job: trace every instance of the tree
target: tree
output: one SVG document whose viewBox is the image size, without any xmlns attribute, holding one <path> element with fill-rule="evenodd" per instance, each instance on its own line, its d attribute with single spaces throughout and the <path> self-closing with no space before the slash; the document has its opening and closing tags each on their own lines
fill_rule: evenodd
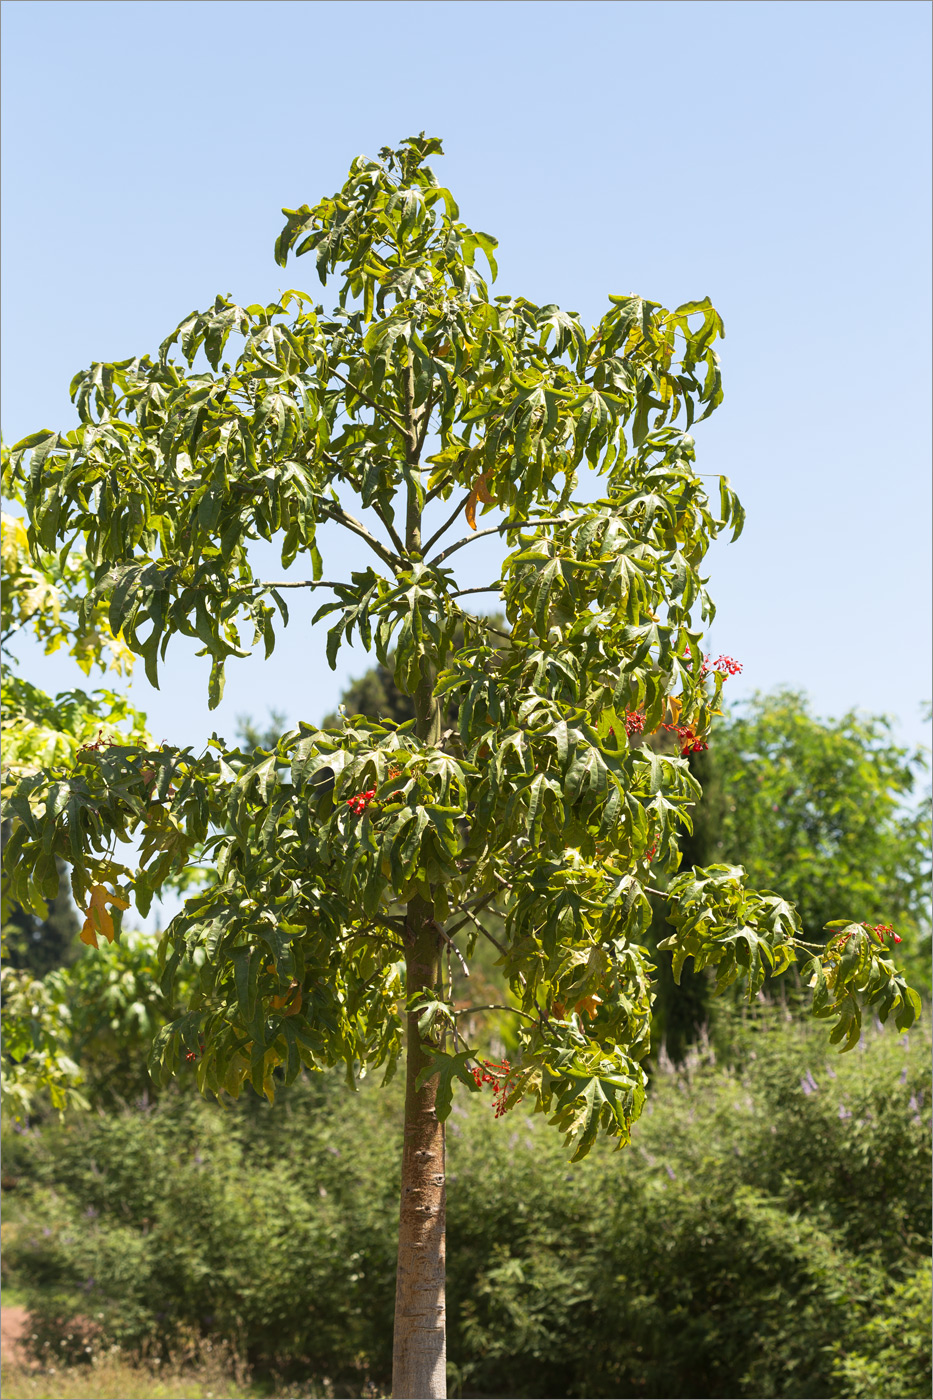
<svg viewBox="0 0 933 1400">
<path fill-rule="evenodd" d="M 714 746 L 690 757 L 691 768 L 704 792 L 693 814 L 693 830 L 681 836 L 682 868 L 741 861 L 753 886 L 779 889 L 797 908 L 806 939 L 814 941 L 836 913 L 895 928 L 902 943 L 898 953 L 914 985 L 929 987 L 930 898 L 929 893 L 929 803 L 913 806 L 907 802 L 927 764 L 923 750 L 913 753 L 894 742 L 888 720 L 852 711 L 835 720 L 815 717 L 805 696 L 785 688 L 729 707 L 717 726 Z M 656 1014 L 670 1054 L 678 1060 L 700 1027 L 711 1019 L 710 988 L 705 975 L 685 978 L 687 989 L 674 987 L 669 954 L 659 954 Z M 659 940 L 671 933 L 660 902 L 653 932 Z"/>
<path fill-rule="evenodd" d="M 32 633 L 48 655 L 64 647 L 87 675 L 95 668 L 129 675 L 135 657 L 111 630 L 103 606 L 78 608 L 94 580 L 86 554 L 72 543 L 59 553 L 29 549 L 26 522 L 18 516 L 2 514 L 2 559 L 4 582 L 0 603 L 0 646 L 5 664 L 0 690 L 4 720 L 4 774 L 6 785 L 60 765 L 66 772 L 82 752 L 101 744 L 105 735 L 149 743 L 144 716 L 123 697 L 104 687 L 90 693 L 78 689 L 52 697 L 18 673 L 18 663 L 12 647 L 18 634 Z M 4 1110 L 20 1118 L 47 1094 L 57 1110 L 86 1102 L 78 1087 L 83 1081 L 70 1039 L 70 1015 L 58 985 L 45 985 L 45 975 L 76 960 L 81 923 L 67 888 L 60 880 L 67 866 L 60 852 L 55 858 L 57 893 L 52 893 L 50 876 L 45 897 L 34 897 L 27 906 L 12 900 L 2 917 L 2 984 L 4 1031 L 2 1061 Z M 4 494 L 22 504 L 22 495 L 8 469 L 8 452 L 4 449 Z M 84 987 L 83 1013 L 86 1018 L 95 1008 Z M 4 845 L 16 817 L 3 819 Z"/>
<path fill-rule="evenodd" d="M 833 914 L 857 914 L 871 922 L 895 924 L 915 962 L 912 972 L 921 976 L 927 964 L 930 923 L 929 867 L 930 825 L 928 805 L 906 805 L 927 762 L 923 751 L 913 752 L 895 742 L 887 719 L 851 711 L 837 719 L 818 719 L 802 694 L 785 689 L 771 695 L 758 695 L 730 711 L 717 732 L 708 814 L 710 860 L 742 860 L 755 884 L 779 886 L 796 905 L 807 938 L 814 939 Z"/>
<path fill-rule="evenodd" d="M 719 318 L 708 299 L 669 310 L 635 296 L 618 296 L 590 335 L 575 314 L 490 292 L 474 261 L 481 252 L 495 277 L 495 239 L 469 229 L 425 162 L 441 145 L 423 135 L 355 162 L 336 196 L 290 212 L 275 249 L 279 263 L 314 250 L 320 279 L 343 276 L 334 313 L 289 290 L 274 305 L 241 307 L 222 297 L 178 325 L 157 356 L 93 366 L 71 385 L 82 424 L 70 433 L 35 432 L 14 447 L 10 466 L 25 495 L 31 549 L 82 532 L 95 575 L 82 617 L 105 604 L 111 627 L 143 661 L 152 684 L 174 634 L 197 636 L 210 659 L 209 702 L 219 702 L 226 660 L 244 653 L 243 624 L 271 651 L 289 586 L 324 590 L 328 662 L 356 632 L 415 705 L 413 722 L 349 718 L 327 730 L 302 721 L 270 754 L 229 750 L 213 735 L 204 752 L 126 744 L 78 754 L 72 769 L 23 778 L 10 798 L 9 890 L 25 906 L 56 890 L 56 853 L 71 860 L 73 890 L 103 932 L 108 899 L 133 900 L 143 913 L 160 884 L 204 849 L 215 875 L 165 930 L 164 989 L 185 954 L 203 957 L 186 1012 L 156 1038 L 152 1065 L 163 1076 L 195 1054 L 202 1090 L 237 1094 L 246 1080 L 273 1099 L 274 1076 L 344 1061 L 349 1080 L 380 1066 L 391 1076 L 407 1041 L 393 1394 L 397 1397 L 444 1394 L 445 1123 L 455 1086 L 494 1089 L 499 1114 L 530 1094 L 582 1158 L 601 1128 L 624 1143 L 644 1103 L 652 970 L 640 938 L 650 920 L 650 879 L 678 865 L 677 832 L 700 792 L 684 759 L 629 744 L 629 732 L 676 725 L 683 754 L 704 742 L 721 694 L 723 671 L 705 672 L 692 610 L 713 615 L 700 570 L 710 540 L 743 517 L 728 481 L 720 479 L 715 510 L 695 469 L 691 427 L 720 403 Z M 740 976 L 754 995 L 767 970 L 788 967 L 802 948 L 794 909 L 779 896 L 747 889 L 740 867 L 715 866 L 670 880 L 673 963 L 718 964 L 723 987 Z M 863 1002 L 907 1026 L 919 1005 L 889 956 L 860 925 L 845 925 L 809 961 L 816 1014 L 836 1020 L 833 1039 L 855 1043 Z M 460 1035 L 452 990 L 483 931 L 482 912 L 504 891 L 508 910 L 503 962 L 521 1045 L 515 1064 L 479 1065 Z M 316 529 L 327 520 L 367 542 L 376 563 L 344 580 L 324 579 Z M 460 588 L 450 561 L 473 541 L 495 534 L 509 549 L 499 577 L 483 588 Z M 486 590 L 498 596 L 509 623 L 509 649 L 499 653 L 459 600 Z M 310 580 L 257 580 L 248 547 L 257 537 L 280 542 L 283 567 L 307 557 Z M 140 834 L 137 868 L 115 862 L 110 842 Z M 591 503 L 574 494 L 581 470 L 603 479 L 605 495 Z M 462 518 L 469 533 L 443 543 Z M 367 521 L 346 507 L 353 492 Z"/>
</svg>

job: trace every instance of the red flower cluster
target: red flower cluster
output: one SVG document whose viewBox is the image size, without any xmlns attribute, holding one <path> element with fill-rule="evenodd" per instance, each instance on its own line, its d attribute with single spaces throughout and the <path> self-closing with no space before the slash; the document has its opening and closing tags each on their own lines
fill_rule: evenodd
<svg viewBox="0 0 933 1400">
<path fill-rule="evenodd" d="M 346 805 L 356 814 L 361 814 L 365 812 L 375 797 L 376 793 L 375 788 L 355 795 L 348 800 Z"/>
<path fill-rule="evenodd" d="M 715 670 L 724 675 L 733 675 L 740 674 L 743 669 L 743 665 L 730 656 L 721 655 L 711 664 L 708 654 L 703 660 L 700 672 L 700 680 L 703 680 L 710 670 Z M 692 658 L 688 654 L 681 658 L 685 667 L 690 670 L 692 663 Z"/>
<path fill-rule="evenodd" d="M 658 843 L 654 842 L 651 847 L 646 850 L 645 854 L 645 858 L 648 863 L 651 863 L 657 850 Z"/>
<path fill-rule="evenodd" d="M 645 716 L 641 711 L 629 711 L 625 717 L 625 727 L 627 735 L 644 732 Z"/>
<path fill-rule="evenodd" d="M 664 723 L 662 727 L 668 731 L 675 730 L 681 742 L 681 756 L 686 757 L 692 752 L 696 753 L 708 749 L 708 742 L 697 737 L 694 730 L 689 725 L 673 725 Z"/>
<path fill-rule="evenodd" d="M 701 682 L 708 673 L 710 669 L 709 661 L 709 657 L 705 656 L 702 662 L 699 677 Z M 692 669 L 692 657 L 689 653 L 685 653 L 681 659 L 686 669 Z"/>
<path fill-rule="evenodd" d="M 79 753 L 100 751 L 104 746 L 113 746 L 114 742 L 113 738 L 109 735 L 105 741 L 103 734 L 103 729 L 99 728 L 95 742 L 84 745 L 79 749 Z"/>
<path fill-rule="evenodd" d="M 493 1087 L 495 1117 L 499 1119 L 506 1111 L 506 1102 L 512 1068 L 508 1060 L 497 1062 L 482 1059 L 479 1064 L 470 1071 L 478 1088 L 488 1084 Z"/>
<path fill-rule="evenodd" d="M 870 932 L 875 934 L 878 939 L 879 943 L 884 944 L 885 940 L 888 936 L 892 937 L 894 943 L 901 943 L 903 939 L 894 932 L 893 925 L 887 924 L 880 924 L 876 926 L 870 926 L 866 923 L 863 923 L 863 927 Z"/>
<path fill-rule="evenodd" d="M 692 753 L 696 753 L 709 749 L 706 741 L 698 738 L 691 726 L 678 725 L 676 731 L 682 744 L 681 756 L 685 757 Z"/>
</svg>

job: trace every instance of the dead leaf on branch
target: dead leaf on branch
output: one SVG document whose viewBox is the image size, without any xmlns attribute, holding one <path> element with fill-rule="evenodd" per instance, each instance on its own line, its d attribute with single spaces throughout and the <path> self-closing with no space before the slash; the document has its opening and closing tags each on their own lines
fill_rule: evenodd
<svg viewBox="0 0 933 1400">
<path fill-rule="evenodd" d="M 105 886 L 97 884 L 91 887 L 90 905 L 80 935 L 81 942 L 98 949 L 98 934 L 103 934 L 111 944 L 114 940 L 115 934 L 113 919 L 107 907 L 108 903 L 122 910 L 129 909 L 129 903 L 107 890 Z"/>
<path fill-rule="evenodd" d="M 492 468 L 478 476 L 473 483 L 470 493 L 465 504 L 465 515 L 467 522 L 471 529 L 476 530 L 476 512 L 477 504 L 481 502 L 490 505 L 495 504 L 495 498 L 491 493 L 487 484 L 487 478 L 491 477 Z"/>
<path fill-rule="evenodd" d="M 294 1016 L 300 1012 L 302 1004 L 302 991 L 298 983 L 293 981 L 285 994 L 281 996 L 275 996 L 270 999 L 270 1005 L 272 1009 L 283 1010 L 285 1017 Z"/>
</svg>

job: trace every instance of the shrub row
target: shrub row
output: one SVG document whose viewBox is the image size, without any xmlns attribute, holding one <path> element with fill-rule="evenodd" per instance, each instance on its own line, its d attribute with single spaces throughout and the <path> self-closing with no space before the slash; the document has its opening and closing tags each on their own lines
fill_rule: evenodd
<svg viewBox="0 0 933 1400">
<path fill-rule="evenodd" d="M 925 1037 L 869 1033 L 848 1057 L 829 1053 L 819 1030 L 766 1021 L 736 1033 L 731 1066 L 717 1065 L 711 1052 L 696 1053 L 682 1070 L 656 1074 L 650 1107 L 625 1152 L 600 1151 L 573 1167 L 544 1119 L 517 1110 L 495 1121 L 489 1102 L 464 1095 L 450 1119 L 448 1217 L 449 1347 L 452 1393 L 522 1396 L 912 1396 L 929 1394 L 930 1049 Z M 401 1107 L 395 1087 L 351 1094 L 334 1078 L 294 1085 L 273 1108 L 253 1097 L 225 1110 L 178 1093 L 156 1104 L 7 1136 L 3 1174 L 15 1186 L 6 1210 L 4 1277 L 30 1295 L 42 1338 L 66 1336 L 61 1324 L 77 1313 L 93 1321 L 104 1337 L 129 1349 L 168 1350 L 193 1332 L 224 1337 L 254 1366 L 333 1385 L 339 1395 L 389 1387 Z"/>
</svg>

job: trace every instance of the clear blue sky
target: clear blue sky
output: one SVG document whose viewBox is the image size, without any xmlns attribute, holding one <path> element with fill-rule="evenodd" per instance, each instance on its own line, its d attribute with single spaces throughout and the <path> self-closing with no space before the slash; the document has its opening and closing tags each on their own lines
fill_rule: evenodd
<svg viewBox="0 0 933 1400">
<path fill-rule="evenodd" d="M 700 471 L 729 473 L 749 512 L 741 542 L 713 551 L 711 589 L 720 609 L 709 644 L 745 662 L 731 695 L 787 684 L 807 689 L 823 714 L 857 707 L 899 715 L 905 739 L 924 739 L 918 704 L 931 693 L 929 643 L 930 6 L 911 0 L 847 3 L 561 0 L 327 3 L 7 0 L 3 7 L 3 436 L 9 443 L 37 427 L 70 427 L 69 379 L 87 363 L 152 351 L 184 314 L 222 292 L 244 302 L 271 299 L 282 286 L 318 287 L 310 258 L 279 271 L 271 254 L 283 207 L 312 201 L 340 186 L 351 158 L 423 129 L 444 137 L 446 156 L 434 166 L 457 195 L 465 221 L 500 238 L 500 289 L 568 307 L 594 322 L 610 293 L 637 292 L 669 305 L 710 294 L 725 319 L 725 404 L 697 433 Z M 206 710 L 207 663 L 176 642 L 160 694 L 141 677 L 133 687 L 159 738 L 200 746 L 213 728 L 232 739 L 238 712 L 319 719 L 367 658 L 344 654 L 336 676 L 325 667 L 322 636 L 302 607 L 271 662 L 231 662 L 221 711 Z M 73 683 L 78 672 L 20 649 L 34 679 L 53 690 Z"/>
</svg>

